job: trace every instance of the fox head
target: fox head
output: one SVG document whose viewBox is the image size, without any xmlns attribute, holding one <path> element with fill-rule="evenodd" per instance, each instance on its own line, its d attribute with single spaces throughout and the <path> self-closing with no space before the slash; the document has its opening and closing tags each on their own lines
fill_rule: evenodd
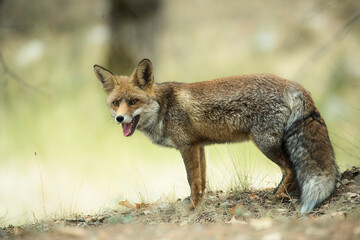
<svg viewBox="0 0 360 240">
<path fill-rule="evenodd" d="M 95 74 L 101 83 L 103 88 L 107 95 L 107 103 L 110 109 L 110 111 L 117 124 L 122 124 L 124 136 L 131 136 L 137 128 L 140 129 L 144 128 L 152 123 L 155 119 L 155 114 L 159 109 L 159 105 L 154 96 L 153 90 L 154 80 L 152 63 L 147 59 L 143 59 L 138 65 L 130 76 L 119 76 L 114 74 L 108 70 L 98 65 L 94 65 L 94 70 Z"/>
</svg>

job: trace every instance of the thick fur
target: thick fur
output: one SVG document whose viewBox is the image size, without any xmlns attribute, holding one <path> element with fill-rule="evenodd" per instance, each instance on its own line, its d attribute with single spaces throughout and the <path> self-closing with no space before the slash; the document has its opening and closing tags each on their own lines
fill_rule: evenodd
<svg viewBox="0 0 360 240">
<path fill-rule="evenodd" d="M 130 77 L 117 76 L 102 67 L 95 65 L 94 70 L 108 96 L 108 104 L 113 117 L 124 116 L 124 122 L 129 122 L 136 117 L 140 116 L 137 128 L 157 144 L 178 149 L 182 155 L 186 169 L 191 192 L 192 206 L 196 207 L 201 201 L 206 185 L 206 163 L 204 151 L 204 146 L 209 144 L 237 142 L 250 140 L 271 160 L 279 166 L 283 174 L 283 179 L 276 190 L 276 196 L 282 196 L 289 191 L 295 190 L 297 186 L 300 194 L 300 212 L 308 213 L 325 199 L 330 196 L 334 188 L 337 174 L 337 168 L 332 147 L 330 142 L 325 124 L 314 104 L 309 92 L 297 83 L 267 74 L 236 76 L 189 84 L 170 82 L 158 84 L 154 82 L 153 68 L 149 60 L 143 59 Z M 137 99 L 136 104 L 132 104 L 132 99 Z"/>
<path fill-rule="evenodd" d="M 335 155 L 330 141 L 325 123 L 317 109 L 306 105 L 300 95 L 295 101 L 292 112 L 284 133 L 283 148 L 288 159 L 293 163 L 300 199 L 300 213 L 307 213 L 326 199 L 334 191 L 338 172 L 335 162 Z M 304 159 L 310 159 L 305 162 Z"/>
</svg>

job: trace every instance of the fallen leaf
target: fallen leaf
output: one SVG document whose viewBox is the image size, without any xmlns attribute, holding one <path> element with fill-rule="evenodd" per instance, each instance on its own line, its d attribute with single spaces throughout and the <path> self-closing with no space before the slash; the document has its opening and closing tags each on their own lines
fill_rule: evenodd
<svg viewBox="0 0 360 240">
<path fill-rule="evenodd" d="M 260 199 L 259 198 L 259 197 L 256 193 L 252 193 L 250 196 L 250 200 Z"/>
<path fill-rule="evenodd" d="M 151 205 L 150 204 L 142 203 L 135 203 L 136 210 L 137 209 L 143 208 L 147 208 Z"/>
<path fill-rule="evenodd" d="M 240 214 L 244 212 L 244 208 L 242 204 L 240 203 L 237 204 L 233 207 L 230 209 L 229 210 L 229 214 L 234 215 L 241 215 L 243 214 Z"/>
<path fill-rule="evenodd" d="M 133 209 L 137 209 L 136 206 L 135 206 L 132 204 L 127 200 L 119 202 L 119 206 L 120 205 L 127 208 Z"/>
</svg>

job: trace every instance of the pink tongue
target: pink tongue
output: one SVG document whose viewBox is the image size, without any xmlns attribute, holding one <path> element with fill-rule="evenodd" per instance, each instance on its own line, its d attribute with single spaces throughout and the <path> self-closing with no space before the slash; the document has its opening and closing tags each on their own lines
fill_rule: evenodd
<svg viewBox="0 0 360 240">
<path fill-rule="evenodd" d="M 130 123 L 124 123 L 123 128 L 123 135 L 125 136 L 129 136 L 131 133 L 131 129 L 133 124 L 132 122 Z"/>
</svg>

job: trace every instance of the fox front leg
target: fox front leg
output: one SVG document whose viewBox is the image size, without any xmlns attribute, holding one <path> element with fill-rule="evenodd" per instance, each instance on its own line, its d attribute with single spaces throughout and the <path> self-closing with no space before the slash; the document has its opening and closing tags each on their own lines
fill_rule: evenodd
<svg viewBox="0 0 360 240">
<path fill-rule="evenodd" d="M 192 209 L 198 206 L 203 198 L 202 183 L 200 157 L 200 146 L 196 145 L 190 145 L 183 148 L 182 148 L 181 152 L 185 166 L 187 174 L 187 176 L 191 191 L 191 201 L 190 208 Z"/>
<path fill-rule="evenodd" d="M 205 194 L 206 184 L 206 159 L 204 147 L 200 147 L 200 160 L 201 176 L 201 190 L 203 195 Z"/>
</svg>

